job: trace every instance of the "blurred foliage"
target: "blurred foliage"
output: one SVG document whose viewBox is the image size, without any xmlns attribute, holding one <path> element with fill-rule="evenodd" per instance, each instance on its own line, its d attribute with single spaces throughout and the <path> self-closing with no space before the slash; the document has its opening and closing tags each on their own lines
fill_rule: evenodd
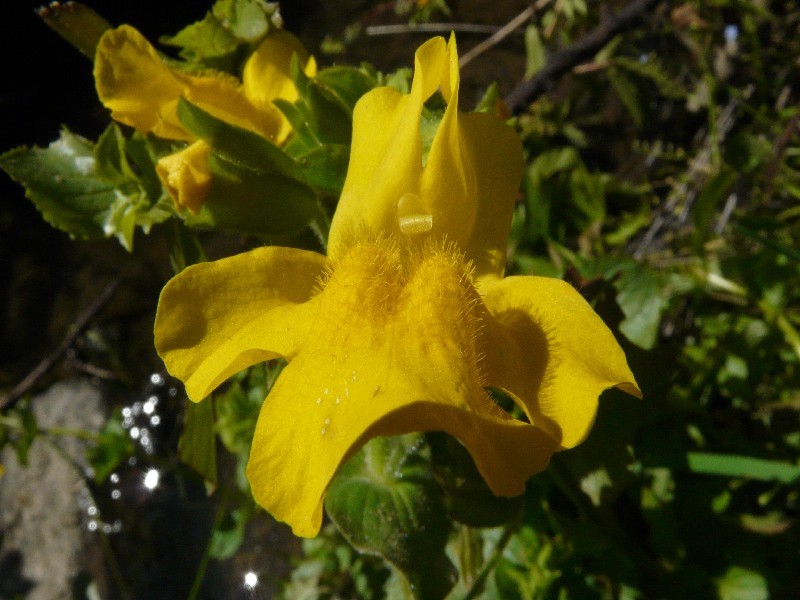
<svg viewBox="0 0 800 600">
<path fill-rule="evenodd" d="M 689 1 L 661 4 L 639 25 L 611 39 L 596 55 L 576 66 L 512 120 L 524 142 L 527 164 L 512 226 L 508 272 L 563 277 L 579 288 L 622 341 L 645 397 L 641 403 L 612 390 L 604 395 L 594 431 L 582 446 L 556 456 L 547 472 L 532 479 L 522 499 L 497 499 L 490 495 L 461 447 L 438 435 L 371 442 L 349 463 L 332 486 L 326 508 L 333 520 L 315 540 L 306 540 L 282 591 L 285 598 L 441 597 L 458 576 L 450 598 L 556 599 L 577 598 L 707 598 L 736 599 L 791 598 L 800 596 L 798 506 L 800 499 L 800 190 L 799 6 L 797 2 Z M 153 162 L 174 148 L 112 125 L 95 144 L 65 130 L 50 147 L 15 149 L 0 157 L 0 167 L 27 187 L 27 194 L 48 222 L 79 239 L 114 236 L 131 251 L 135 229 L 157 232 L 170 242 L 175 271 L 204 258 L 197 233 L 212 226 L 250 235 L 247 244 L 289 239 L 296 245 L 319 249 L 342 184 L 348 157 L 352 111 L 357 98 L 376 85 L 408 86 L 409 71 L 384 74 L 369 65 L 328 67 L 312 79 L 293 66 L 299 100 L 278 104 L 297 132 L 282 151 L 183 102 L 181 123 L 212 146 L 212 174 L 220 181 L 231 180 L 250 202 L 242 212 L 214 212 L 214 200 L 198 217 L 176 212 L 152 172 Z M 231 560 L 244 542 L 248 523 L 258 515 L 244 473 L 258 411 L 283 364 L 272 363 L 243 372 L 207 402 L 186 412 L 180 457 L 218 487 L 222 505 L 207 550 L 214 559 Z M 222 0 L 199 22 L 162 41 L 179 47 L 185 69 L 214 68 L 235 72 L 255 42 L 280 21 L 275 5 L 254 0 Z M 604 12 L 582 0 L 560 0 L 546 4 L 526 26 L 527 78 L 601 22 Z M 115 414 L 91 446 L 90 457 L 98 483 L 133 452 Z M 1 414 L 0 444 L 13 446 L 22 462 L 39 429 L 26 400 Z M 414 23 L 442 16 L 458 21 L 443 2 L 397 2 L 396 10 Z M 423 140 L 432 138 L 443 107 L 433 98 L 421 124 Z M 403 528 L 383 522 L 377 505 L 395 503 Z M 335 52 L 358 35 L 351 30 L 340 43 L 332 31 L 322 45 Z M 477 109 L 497 111 L 497 88 L 489 89 Z M 234 473 L 216 480 L 216 458 L 224 456 Z M 269 226 L 252 220 L 255 206 L 268 212 Z"/>
</svg>

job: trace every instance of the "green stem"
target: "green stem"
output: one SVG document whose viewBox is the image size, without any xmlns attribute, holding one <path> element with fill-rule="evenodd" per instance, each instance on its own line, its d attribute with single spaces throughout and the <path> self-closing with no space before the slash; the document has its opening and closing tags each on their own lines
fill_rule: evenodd
<svg viewBox="0 0 800 600">
<path fill-rule="evenodd" d="M 211 556 L 211 549 L 214 532 L 219 528 L 225 515 L 229 494 L 228 488 L 224 488 L 220 502 L 216 512 L 209 537 L 189 594 L 186 600 L 196 600 L 201 588 Z"/>
<path fill-rule="evenodd" d="M 495 545 L 490 556 L 483 564 L 481 568 L 463 597 L 462 600 L 470 600 L 477 597 L 483 589 L 486 580 L 493 570 L 507 545 L 519 526 L 519 520 L 517 519 L 506 526 L 501 537 Z"/>
</svg>

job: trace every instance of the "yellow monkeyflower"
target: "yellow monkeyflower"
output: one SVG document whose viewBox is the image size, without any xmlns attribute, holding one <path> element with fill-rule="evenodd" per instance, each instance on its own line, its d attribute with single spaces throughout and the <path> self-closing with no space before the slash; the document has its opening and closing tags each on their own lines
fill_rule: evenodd
<svg viewBox="0 0 800 600">
<path fill-rule="evenodd" d="M 291 132 L 291 125 L 272 101 L 279 98 L 294 102 L 298 95 L 290 75 L 292 55 L 297 54 L 309 76 L 316 74 L 316 63 L 306 52 L 297 38 L 287 31 L 272 32 L 262 41 L 245 64 L 242 82 L 224 73 L 208 70 L 196 75 L 169 68 L 147 40 L 135 28 L 125 25 L 104 33 L 97 46 L 94 73 L 98 95 L 115 120 L 159 137 L 190 142 L 186 149 L 162 159 L 157 166 L 157 171 L 177 206 L 198 213 L 211 182 L 207 161 L 210 150 L 205 142 L 196 140 L 182 125 L 177 114 L 179 99 L 184 98 L 223 121 L 259 134 L 276 144 L 282 144 Z"/>
<path fill-rule="evenodd" d="M 493 493 L 508 496 L 521 494 L 529 477 L 545 468 L 553 451 L 574 446 L 587 435 L 595 416 L 599 394 L 613 385 L 640 396 L 623 353 L 612 334 L 577 291 L 563 281 L 539 277 L 502 277 L 513 204 L 523 167 L 520 141 L 514 131 L 489 114 L 462 114 L 457 109 L 459 78 L 455 41 L 435 38 L 418 48 L 412 90 L 407 96 L 387 87 L 370 91 L 356 104 L 351 158 L 343 193 L 331 227 L 328 256 L 292 248 L 266 247 L 214 262 L 192 265 L 164 286 L 155 323 L 156 346 L 171 373 L 184 381 L 189 398 L 198 402 L 230 376 L 249 365 L 283 356 L 288 363 L 261 408 L 247 470 L 256 501 L 303 537 L 319 533 L 325 491 L 340 465 L 371 438 L 420 431 L 445 431 L 463 442 Z M 424 163 L 419 128 L 423 104 L 438 88 L 448 106 Z M 485 388 L 501 388 L 514 399 L 527 418 L 521 421 L 497 407 Z"/>
</svg>

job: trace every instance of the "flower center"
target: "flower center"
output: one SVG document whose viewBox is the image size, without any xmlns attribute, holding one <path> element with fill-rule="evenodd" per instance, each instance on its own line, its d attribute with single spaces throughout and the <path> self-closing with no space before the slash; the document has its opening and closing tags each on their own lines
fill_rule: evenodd
<svg viewBox="0 0 800 600">
<path fill-rule="evenodd" d="M 472 267 L 452 244 L 425 242 L 419 245 L 403 239 L 379 238 L 356 243 L 336 261 L 319 296 L 318 319 L 311 343 L 330 356 L 333 362 L 346 362 L 361 353 L 384 354 L 391 360 L 394 348 L 406 355 L 410 353 L 431 367 L 425 371 L 435 377 L 438 362 L 456 364 L 464 373 L 464 399 L 483 395 L 476 341 L 481 324 L 481 313 L 485 309 L 472 282 Z"/>
</svg>

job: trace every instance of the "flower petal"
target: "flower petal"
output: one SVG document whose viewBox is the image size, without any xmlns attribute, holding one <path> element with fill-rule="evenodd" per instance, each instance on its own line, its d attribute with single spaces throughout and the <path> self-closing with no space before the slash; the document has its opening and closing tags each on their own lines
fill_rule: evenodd
<svg viewBox="0 0 800 600">
<path fill-rule="evenodd" d="M 523 167 L 522 147 L 519 137 L 512 129 L 492 115 L 476 113 L 471 114 L 457 113 L 451 102 L 437 132 L 424 171 L 422 183 L 422 197 L 428 199 L 433 218 L 432 235 L 454 240 L 475 265 L 476 275 L 502 275 L 505 267 L 508 238 L 516 193 L 521 179 Z"/>
<path fill-rule="evenodd" d="M 599 396 L 603 390 L 614 386 L 641 398 L 641 393 L 627 364 L 625 355 L 609 329 L 576 290 L 566 282 L 550 278 L 526 276 L 502 279 L 484 278 L 478 287 L 492 318 L 486 319 L 481 339 L 488 385 L 498 387 L 513 395 L 527 412 L 531 422 L 544 428 L 565 448 L 574 447 L 586 437 L 595 419 Z"/>
<path fill-rule="evenodd" d="M 350 163 L 343 191 L 331 228 L 329 251 L 334 258 L 362 230 L 393 235 L 409 234 L 424 243 L 425 239 L 448 239 L 456 243 L 475 264 L 478 275 L 502 273 L 505 264 L 506 246 L 514 200 L 523 169 L 521 143 L 513 130 L 492 115 L 464 114 L 458 111 L 459 72 L 455 39 L 434 38 L 419 48 L 415 58 L 416 67 L 411 93 L 404 96 L 389 88 L 379 88 L 368 93 L 356 104 Z M 419 128 L 423 104 L 439 88 L 448 106 L 436 133 L 424 169 Z"/>
<path fill-rule="evenodd" d="M 194 215 L 199 212 L 204 202 L 211 185 L 211 177 L 208 166 L 208 157 L 211 149 L 202 139 L 175 153 L 161 158 L 156 165 L 156 171 L 178 209 L 189 209 Z"/>
<path fill-rule="evenodd" d="M 446 65 L 447 45 L 442 37 L 430 39 L 415 53 L 415 70 L 411 93 L 404 95 L 389 87 L 374 89 L 363 96 L 356 105 L 353 118 L 353 136 L 347 176 L 332 224 L 329 237 L 329 255 L 333 257 L 346 250 L 349 244 L 364 231 L 374 234 L 401 235 L 399 220 L 398 210 L 429 212 L 420 200 L 422 168 L 422 144 L 419 132 L 420 120 L 423 104 L 436 90 L 442 80 L 442 72 Z"/>
<path fill-rule="evenodd" d="M 265 38 L 246 62 L 243 72 L 243 85 L 244 93 L 248 100 L 262 112 L 274 114 L 281 123 L 274 142 L 279 144 L 285 140 L 291 132 L 291 126 L 287 120 L 271 101 L 279 98 L 293 103 L 298 97 L 298 93 L 291 75 L 291 59 L 295 53 L 307 76 L 312 77 L 316 74 L 316 63 L 313 57 L 309 58 L 307 51 L 299 40 L 292 34 L 284 30 L 272 32 Z"/>
<path fill-rule="evenodd" d="M 464 443 L 493 492 L 499 495 L 520 495 L 529 476 L 544 469 L 557 443 L 539 428 L 514 419 L 495 406 L 484 390 L 475 343 L 481 305 L 460 260 L 447 249 L 429 249 L 412 258 L 407 270 L 396 246 L 385 240 L 358 244 L 335 265 L 330 279 L 314 301 L 319 306 L 305 342 L 284 370 L 261 409 L 247 470 L 254 496 L 273 516 L 290 524 L 297 535 L 314 536 L 320 527 L 324 494 L 339 465 L 374 436 L 433 430 L 446 431 Z"/>
<path fill-rule="evenodd" d="M 94 73 L 98 95 L 102 103 L 110 110 L 114 119 L 144 132 L 150 132 L 163 138 L 193 141 L 192 136 L 184 129 L 177 116 L 178 98 L 183 97 L 224 121 L 261 134 L 270 139 L 275 139 L 282 122 L 280 113 L 264 112 L 249 102 L 237 80 L 223 73 L 208 71 L 200 75 L 190 75 L 167 67 L 153 47 L 135 28 L 124 25 L 104 34 L 97 45 Z"/>
<path fill-rule="evenodd" d="M 155 50 L 139 32 L 130 26 L 124 25 L 119 28 L 107 31 L 99 41 L 96 52 L 94 74 L 98 95 L 102 103 L 110 110 L 114 119 L 145 132 L 151 132 L 161 137 L 187 140 L 191 139 L 180 124 L 175 113 L 177 101 L 181 94 L 182 87 L 162 61 Z"/>
<path fill-rule="evenodd" d="M 307 334 L 314 309 L 313 303 L 308 302 L 326 265 L 325 257 L 309 251 L 268 246 L 222 260 L 190 266 L 167 283 L 161 294 L 154 329 L 156 347 L 169 372 L 184 381 L 187 393 L 192 400 L 200 401 L 222 382 L 235 373 L 253 364 L 281 356 L 291 358 Z"/>
</svg>

